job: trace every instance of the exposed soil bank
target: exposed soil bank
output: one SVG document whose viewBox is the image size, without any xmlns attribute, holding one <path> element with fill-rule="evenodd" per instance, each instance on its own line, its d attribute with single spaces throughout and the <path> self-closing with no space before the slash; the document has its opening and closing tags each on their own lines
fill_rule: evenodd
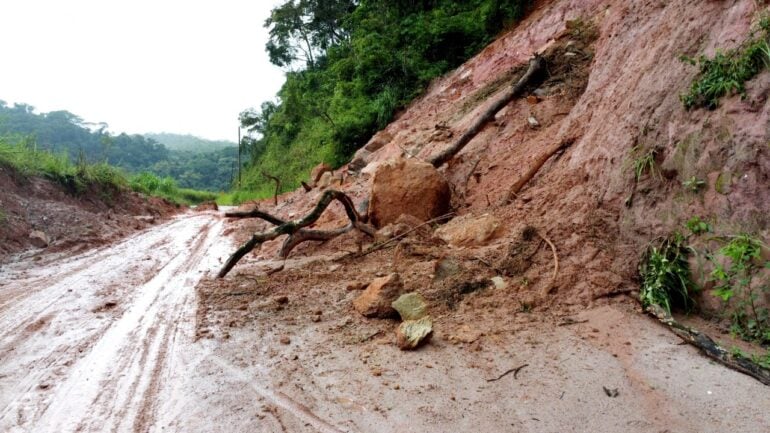
<svg viewBox="0 0 770 433">
<path fill-rule="evenodd" d="M 60 185 L 45 178 L 24 176 L 9 168 L 0 164 L 0 263 L 7 261 L 12 254 L 28 251 L 32 254 L 40 251 L 29 235 L 34 231 L 41 231 L 48 240 L 47 251 L 60 251 L 70 249 L 85 249 L 115 241 L 158 222 L 179 211 L 177 207 L 161 199 L 153 197 L 143 197 L 131 191 L 105 190 L 93 187 L 82 194 L 75 195 Z"/>
</svg>

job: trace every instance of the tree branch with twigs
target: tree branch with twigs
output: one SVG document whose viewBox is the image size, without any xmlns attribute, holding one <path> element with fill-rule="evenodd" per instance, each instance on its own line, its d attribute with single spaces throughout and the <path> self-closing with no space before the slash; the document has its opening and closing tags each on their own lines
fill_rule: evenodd
<svg viewBox="0 0 770 433">
<path fill-rule="evenodd" d="M 237 218 L 260 218 L 276 226 L 271 230 L 255 234 L 231 255 L 218 274 L 219 279 L 225 277 L 238 262 L 248 253 L 265 242 L 283 235 L 288 235 L 279 253 L 280 258 L 286 258 L 294 247 L 309 240 L 326 241 L 353 230 L 358 230 L 365 234 L 373 237 L 375 232 L 374 228 L 366 223 L 366 217 L 359 214 L 350 198 L 341 191 L 333 190 L 328 190 L 323 193 L 318 202 L 311 212 L 301 219 L 293 221 L 286 221 L 257 209 L 245 212 L 230 212 L 225 214 L 226 217 Z M 335 200 L 341 203 L 351 224 L 341 228 L 332 230 L 315 230 L 306 228 L 317 221 L 329 205 Z"/>
</svg>

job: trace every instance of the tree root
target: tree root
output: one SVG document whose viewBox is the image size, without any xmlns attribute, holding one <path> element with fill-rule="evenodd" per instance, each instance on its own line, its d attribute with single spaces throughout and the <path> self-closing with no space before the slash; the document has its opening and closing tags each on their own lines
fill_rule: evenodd
<svg viewBox="0 0 770 433">
<path fill-rule="evenodd" d="M 697 348 L 706 356 L 727 367 L 752 377 L 765 385 L 770 386 L 770 370 L 764 368 L 747 358 L 738 354 L 734 354 L 729 352 L 720 346 L 711 338 L 695 329 L 684 326 L 671 317 L 664 309 L 657 305 L 651 305 L 645 310 L 650 314 L 655 317 L 685 342 Z"/>
<path fill-rule="evenodd" d="M 254 234 L 252 238 L 235 251 L 226 262 L 218 274 L 218 279 L 226 276 L 239 260 L 255 248 L 265 242 L 276 238 L 282 235 L 288 235 L 279 253 L 280 258 L 286 258 L 292 249 L 301 243 L 310 240 L 317 240 L 326 241 L 349 231 L 356 229 L 370 236 L 374 236 L 375 229 L 364 222 L 362 218 L 356 210 L 351 199 L 345 194 L 336 190 L 326 190 L 312 211 L 302 219 L 287 222 L 257 209 L 247 212 L 234 212 L 226 213 L 227 217 L 245 218 L 252 217 L 260 218 L 276 226 L 273 230 Z M 344 207 L 350 223 L 347 227 L 328 231 L 304 229 L 316 221 L 333 200 L 339 201 Z"/>
<path fill-rule="evenodd" d="M 515 183 L 510 188 L 505 199 L 503 204 L 510 203 L 527 183 L 531 180 L 548 160 L 555 154 L 561 150 L 566 148 L 573 144 L 575 140 L 571 138 L 562 141 L 557 145 L 548 150 L 540 156 L 524 175 Z"/>
<path fill-rule="evenodd" d="M 512 100 L 522 94 L 529 84 L 530 84 L 538 77 L 540 72 L 544 69 L 545 61 L 541 56 L 537 55 L 530 60 L 528 69 L 515 85 L 502 95 L 472 124 L 468 130 L 446 149 L 433 157 L 428 161 L 435 167 L 439 167 L 450 160 L 468 144 L 483 128 L 488 123 L 493 120 L 495 115 Z"/>
<path fill-rule="evenodd" d="M 538 236 L 546 242 L 550 247 L 552 251 L 554 260 L 554 268 L 552 276 L 551 281 L 548 287 L 544 292 L 545 294 L 549 294 L 553 289 L 559 270 L 559 261 L 556 249 L 553 243 L 546 237 L 538 232 Z"/>
</svg>

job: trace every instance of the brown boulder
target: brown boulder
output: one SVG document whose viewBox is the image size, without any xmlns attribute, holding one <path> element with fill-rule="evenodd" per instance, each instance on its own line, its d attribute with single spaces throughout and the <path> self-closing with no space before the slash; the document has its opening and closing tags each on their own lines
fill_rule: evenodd
<svg viewBox="0 0 770 433">
<path fill-rule="evenodd" d="M 362 294 L 353 301 L 353 305 L 356 311 L 366 317 L 371 317 L 386 318 L 393 317 L 397 314 L 391 305 L 401 294 L 403 290 L 403 286 L 398 273 L 393 273 L 384 277 L 374 279 Z"/>
<path fill-rule="evenodd" d="M 450 208 L 451 193 L 448 182 L 431 164 L 419 160 L 398 158 L 381 164 L 376 169 L 373 180 L 369 212 L 372 223 L 377 227 L 383 227 L 398 220 L 399 216 L 406 214 L 412 215 L 420 220 L 425 221 L 446 214 Z"/>
</svg>

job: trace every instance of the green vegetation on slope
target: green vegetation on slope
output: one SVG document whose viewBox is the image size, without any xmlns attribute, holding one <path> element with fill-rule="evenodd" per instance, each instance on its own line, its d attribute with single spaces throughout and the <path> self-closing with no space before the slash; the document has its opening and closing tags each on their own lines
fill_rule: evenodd
<svg viewBox="0 0 770 433">
<path fill-rule="evenodd" d="M 266 48 L 274 64 L 290 69 L 275 102 L 264 102 L 258 110 L 246 110 L 241 116 L 242 125 L 250 130 L 253 137 L 244 140 L 252 159 L 244 178 L 244 188 L 265 196 L 272 194 L 272 183 L 261 174 L 265 172 L 280 177 L 285 188 L 296 188 L 312 166 L 323 161 L 338 166 L 348 161 L 354 151 L 366 143 L 373 133 L 387 125 L 397 110 L 405 106 L 424 90 L 430 80 L 459 65 L 480 50 L 508 25 L 521 16 L 529 2 L 525 0 L 472 0 L 464 2 L 441 0 L 426 1 L 344 0 L 291 0 L 275 8 L 265 25 L 269 28 L 270 38 Z"/>
<path fill-rule="evenodd" d="M 31 106 L 24 104 L 9 106 L 0 100 L 0 134 L 21 135 L 28 136 L 31 148 L 41 151 L 46 151 L 71 161 L 81 158 L 91 163 L 104 162 L 121 168 L 130 173 L 151 172 L 161 177 L 172 176 L 181 187 L 213 191 L 223 191 L 229 189 L 237 163 L 237 148 L 235 143 L 223 141 L 210 141 L 187 135 L 159 134 L 155 136 L 172 143 L 174 147 L 188 150 L 170 150 L 159 140 L 141 135 L 113 134 L 108 133 L 106 124 L 90 124 L 68 111 L 59 111 L 37 114 Z"/>
<path fill-rule="evenodd" d="M 135 176 L 127 176 L 123 170 L 103 162 L 89 163 L 81 156 L 76 163 L 72 163 L 65 152 L 55 153 L 45 150 L 35 150 L 33 141 L 28 138 L 0 137 L 0 164 L 8 166 L 25 176 L 42 176 L 62 185 L 71 193 L 75 195 L 86 194 L 93 186 L 103 194 L 110 191 L 115 191 L 129 187 L 135 191 L 149 195 L 158 196 L 179 204 L 193 204 L 215 199 L 217 195 L 213 193 L 179 188 L 171 177 L 161 178 L 145 172 Z"/>
<path fill-rule="evenodd" d="M 745 92 L 745 82 L 751 79 L 770 64 L 770 46 L 767 42 L 770 38 L 770 19 L 765 18 L 760 21 L 760 30 L 756 32 L 739 48 L 725 52 L 718 51 L 712 59 L 702 55 L 696 60 L 683 56 L 684 60 L 694 65 L 699 64 L 699 75 L 693 82 L 688 92 L 680 96 L 686 109 L 701 107 L 712 109 L 716 108 L 721 97 L 737 93 L 743 96 Z"/>
</svg>

